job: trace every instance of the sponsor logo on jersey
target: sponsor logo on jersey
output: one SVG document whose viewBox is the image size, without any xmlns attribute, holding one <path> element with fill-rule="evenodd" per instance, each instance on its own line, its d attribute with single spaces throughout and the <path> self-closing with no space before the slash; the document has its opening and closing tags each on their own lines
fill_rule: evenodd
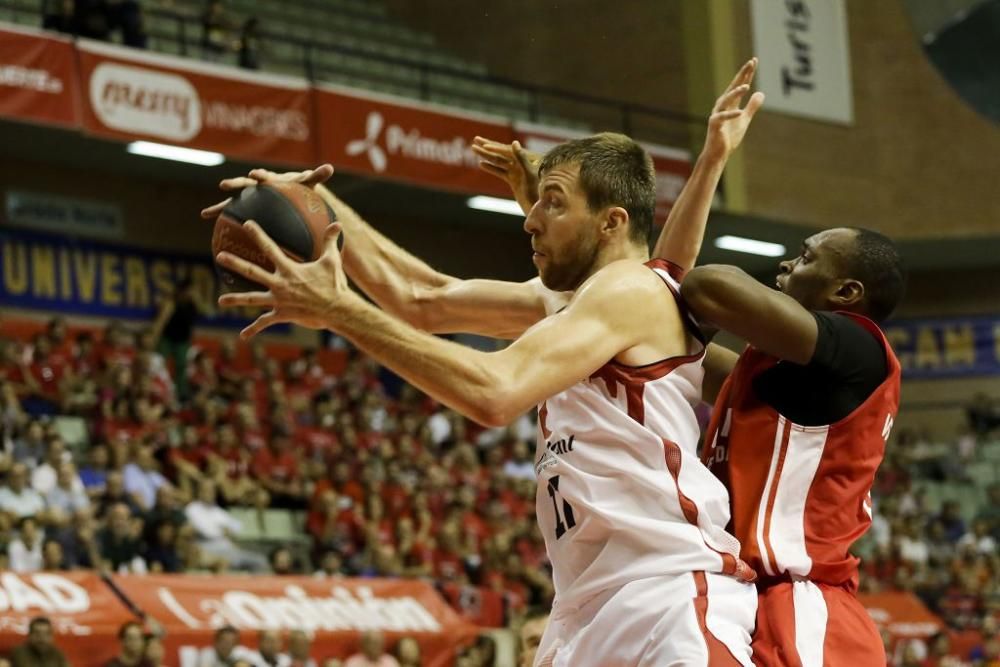
<svg viewBox="0 0 1000 667">
<path fill-rule="evenodd" d="M 536 462 L 535 467 L 536 476 L 540 476 L 541 472 L 554 465 L 559 461 L 557 457 L 572 452 L 575 439 L 575 435 L 571 435 L 570 437 L 552 441 L 547 441 L 545 445 L 545 449 L 543 453 Z"/>
</svg>

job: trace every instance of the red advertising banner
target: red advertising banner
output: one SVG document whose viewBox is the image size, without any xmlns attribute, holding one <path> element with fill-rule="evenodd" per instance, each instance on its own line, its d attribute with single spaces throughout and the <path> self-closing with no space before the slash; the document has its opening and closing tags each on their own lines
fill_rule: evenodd
<svg viewBox="0 0 1000 667">
<path fill-rule="evenodd" d="M 458 650 L 477 634 L 476 627 L 460 619 L 429 584 L 410 580 L 346 579 L 320 579 L 309 577 L 269 577 L 157 575 L 151 576 L 122 575 L 113 577 L 114 584 L 136 607 L 157 620 L 165 629 L 166 664 L 182 667 L 197 667 L 204 654 L 211 654 L 213 633 L 220 627 L 230 624 L 240 632 L 238 654 L 256 650 L 258 632 L 264 628 L 280 631 L 303 630 L 312 636 L 311 655 L 318 662 L 330 658 L 345 658 L 359 651 L 361 632 L 377 629 L 385 635 L 387 650 L 404 636 L 415 637 L 421 646 L 424 666 L 443 667 L 452 665 Z"/>
<path fill-rule="evenodd" d="M 478 169 L 478 159 L 469 146 L 476 134 L 507 143 L 513 140 L 512 128 L 505 120 L 371 94 L 330 86 L 322 86 L 316 89 L 321 159 L 351 171 L 453 191 L 509 196 L 509 191 L 500 180 Z"/>
<path fill-rule="evenodd" d="M 52 621 L 55 644 L 67 657 L 69 664 L 79 667 L 97 667 L 103 665 L 118 653 L 117 633 L 121 625 L 135 618 L 101 578 L 92 572 L 81 572 L 18 574 L 3 571 L 0 575 L 0 654 L 9 655 L 13 648 L 25 642 L 30 620 L 41 615 Z"/>
<path fill-rule="evenodd" d="M 79 110 L 77 102 L 77 77 L 74 64 L 74 49 L 71 40 L 47 36 L 31 31 L 5 27 L 0 30 L 0 116 L 42 123 L 73 127 L 79 126 Z"/>
<path fill-rule="evenodd" d="M 305 80 L 238 70 L 169 56 L 155 55 L 82 39 L 77 46 L 80 56 L 83 123 L 85 130 L 96 135 L 122 139 L 137 139 L 214 151 L 251 160 L 298 165 L 311 165 L 316 161 L 310 86 Z"/>
<path fill-rule="evenodd" d="M 888 629 L 895 640 L 931 637 L 945 627 L 942 621 L 934 614 L 913 594 L 904 592 L 884 592 L 875 594 L 858 594 L 859 600 L 879 627 Z"/>
<path fill-rule="evenodd" d="M 254 72 L 86 40 L 72 41 L 4 25 L 0 30 L 0 116 L 82 128 L 88 134 L 120 140 L 143 140 L 219 152 L 255 163 L 306 166 L 325 159 L 349 171 L 449 191 L 511 196 L 503 182 L 481 171 L 470 145 L 476 134 L 506 143 L 518 138 L 530 149 L 543 152 L 560 141 L 582 135 L 566 129 L 511 123 L 501 118 L 330 85 L 312 87 L 305 79 Z M 663 219 L 691 172 L 690 155 L 685 151 L 644 143 L 655 160 L 659 215 Z"/>
<path fill-rule="evenodd" d="M 683 150 L 644 142 L 642 144 L 652 157 L 656 174 L 657 204 L 657 224 L 663 223 L 691 173 L 692 167 L 689 153 Z M 514 123 L 514 136 L 526 149 L 540 153 L 546 152 L 559 143 L 567 140 L 589 136 L 589 133 L 538 125 L 529 123 Z"/>
</svg>

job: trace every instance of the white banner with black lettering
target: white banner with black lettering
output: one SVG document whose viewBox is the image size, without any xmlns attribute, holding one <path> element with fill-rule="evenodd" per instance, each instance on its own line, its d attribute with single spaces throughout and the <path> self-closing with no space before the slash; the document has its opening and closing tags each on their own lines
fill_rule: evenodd
<svg viewBox="0 0 1000 667">
<path fill-rule="evenodd" d="M 844 124 L 853 124 L 853 105 L 846 7 L 844 0 L 751 0 L 752 27 L 755 53 L 760 59 L 756 85 L 767 95 L 766 109 L 814 119 Z"/>
</svg>

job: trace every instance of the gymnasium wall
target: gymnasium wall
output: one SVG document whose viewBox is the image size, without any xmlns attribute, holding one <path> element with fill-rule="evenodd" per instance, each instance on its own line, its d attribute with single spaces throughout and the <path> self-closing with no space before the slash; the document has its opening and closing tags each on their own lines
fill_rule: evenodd
<svg viewBox="0 0 1000 667">
<path fill-rule="evenodd" d="M 508 0 L 488 3 L 435 0 L 384 0 L 392 13 L 408 24 L 432 34 L 441 45 L 470 60 L 484 64 L 492 74 L 536 86 L 563 89 L 627 103 L 687 113 L 687 65 L 683 60 L 667 56 L 662 47 L 701 37 L 684 30 L 684 7 L 677 1 L 635 2 L 624 4 L 600 0 L 569 0 L 561 2 L 539 2 L 535 0 Z M 658 120 L 641 115 L 631 119 L 636 136 L 686 149 L 701 137 L 701 128 L 665 119 Z M 543 112 L 562 113 L 568 118 L 588 122 L 593 129 L 622 131 L 619 108 L 603 109 L 586 104 L 562 103 L 543 97 Z M 497 25 L 507 26 L 504 31 L 497 31 Z"/>
<path fill-rule="evenodd" d="M 725 182 L 742 213 L 819 228 L 848 224 L 874 227 L 900 238 L 997 234 L 1000 217 L 1000 199 L 995 196 L 996 175 L 1000 169 L 1000 130 L 963 103 L 925 57 L 900 0 L 847 0 L 855 118 L 854 127 L 843 127 L 765 111 L 757 117 L 744 145 L 741 174 L 732 169 Z M 682 3 L 676 0 L 630 5 L 587 0 L 547 3 L 520 0 L 483 6 L 479 3 L 443 3 L 439 0 L 389 0 L 387 4 L 403 19 L 434 34 L 439 41 L 464 56 L 485 63 L 493 72 L 537 85 L 556 85 L 620 100 L 650 104 L 703 116 L 731 74 L 752 51 L 749 0 L 715 0 L 711 3 Z M 683 42 L 684 59 L 665 60 L 659 46 Z M 482 26 L 497 20 L 509 27 L 510 34 L 487 31 Z M 532 36 L 555 29 L 561 38 L 547 41 Z M 689 137 L 694 149 L 700 144 L 702 133 L 693 127 Z M 573 57 L 598 48 L 602 57 Z M 516 35 L 520 47 L 511 49 L 511 36 Z M 589 36 L 602 35 L 595 44 Z"/>
<path fill-rule="evenodd" d="M 746 198 L 751 214 L 822 228 L 847 224 L 875 227 L 898 238 L 996 235 L 1000 218 L 1000 198 L 996 197 L 996 176 L 1000 167 L 1000 130 L 961 101 L 923 53 L 900 0 L 873 2 L 847 0 L 855 124 L 848 128 L 771 113 L 760 114 L 746 140 Z M 749 0 L 733 0 L 734 25 L 749 26 Z M 748 27 L 734 35 L 744 53 L 752 48 Z"/>
</svg>

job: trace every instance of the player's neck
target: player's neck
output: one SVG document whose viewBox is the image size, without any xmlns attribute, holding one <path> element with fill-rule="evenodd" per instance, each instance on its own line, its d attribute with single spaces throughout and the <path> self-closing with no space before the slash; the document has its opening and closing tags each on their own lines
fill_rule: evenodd
<svg viewBox="0 0 1000 667">
<path fill-rule="evenodd" d="M 649 252 L 646 246 L 626 242 L 626 243 L 604 245 L 599 251 L 590 274 L 592 275 L 604 267 L 614 262 L 624 260 L 641 262 L 645 262 L 649 261 Z"/>
</svg>

